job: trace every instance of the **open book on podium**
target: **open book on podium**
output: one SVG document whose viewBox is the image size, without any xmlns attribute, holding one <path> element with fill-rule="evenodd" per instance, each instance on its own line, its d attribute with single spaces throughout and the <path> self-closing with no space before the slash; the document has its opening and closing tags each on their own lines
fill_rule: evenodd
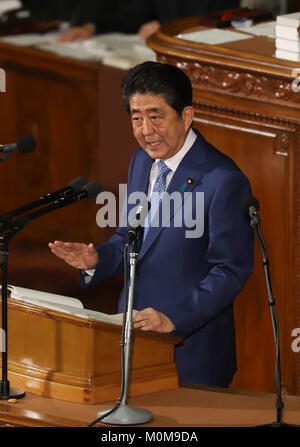
<svg viewBox="0 0 300 447">
<path fill-rule="evenodd" d="M 121 380 L 121 350 L 120 346 L 123 314 L 111 315 L 91 310 L 84 309 L 80 300 L 19 287 L 9 286 L 10 297 L 8 301 L 8 378 L 12 386 L 35 394 L 79 403 L 92 404 L 113 400 L 119 397 Z M 178 387 L 178 374 L 174 360 L 174 346 L 181 339 L 165 334 L 134 330 L 130 376 L 129 396 L 145 394 Z"/>
</svg>

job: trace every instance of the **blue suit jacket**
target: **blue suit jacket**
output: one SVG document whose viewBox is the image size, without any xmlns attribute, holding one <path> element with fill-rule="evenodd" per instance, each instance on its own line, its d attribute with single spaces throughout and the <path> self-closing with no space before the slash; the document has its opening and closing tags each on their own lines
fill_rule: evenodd
<svg viewBox="0 0 300 447">
<path fill-rule="evenodd" d="M 247 217 L 242 213 L 242 200 L 251 193 L 249 182 L 232 160 L 211 145 L 197 132 L 197 139 L 178 167 L 168 187 L 168 193 L 185 189 L 184 193 L 204 192 L 204 234 L 196 239 L 186 237 L 186 227 L 171 227 L 175 216 L 181 209 L 173 210 L 170 215 L 170 227 L 157 228 L 150 227 L 142 246 L 138 261 L 134 308 L 140 310 L 147 307 L 152 307 L 168 315 L 176 327 L 175 334 L 184 340 L 175 347 L 175 359 L 179 372 L 180 380 L 216 386 L 228 386 L 236 370 L 235 337 L 233 310 L 233 301 L 242 288 L 253 269 L 253 234 Z M 123 271 L 123 253 L 126 228 L 118 228 L 112 238 L 107 242 L 97 247 L 100 260 L 90 285 Z M 153 161 L 143 149 L 139 148 L 134 155 L 130 164 L 128 182 L 128 194 L 138 190 L 147 193 L 150 171 Z M 123 307 L 123 292 L 120 299 L 120 312 Z M 186 183 L 189 178 L 194 180 L 191 184 Z M 81 277 L 82 287 L 86 285 Z"/>
</svg>

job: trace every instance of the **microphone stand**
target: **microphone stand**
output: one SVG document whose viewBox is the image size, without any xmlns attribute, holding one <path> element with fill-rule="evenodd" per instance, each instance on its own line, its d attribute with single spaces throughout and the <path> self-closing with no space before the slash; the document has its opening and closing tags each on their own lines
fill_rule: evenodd
<svg viewBox="0 0 300 447">
<path fill-rule="evenodd" d="M 272 323 L 276 352 L 275 381 L 276 385 L 277 397 L 276 401 L 277 417 L 276 422 L 263 425 L 263 427 L 283 427 L 294 426 L 296 425 L 287 424 L 283 422 L 283 411 L 284 405 L 282 400 L 281 385 L 281 368 L 280 351 L 279 328 L 278 318 L 275 305 L 275 301 L 273 297 L 269 267 L 270 262 L 269 262 L 266 245 L 260 228 L 260 218 L 257 211 L 251 211 L 251 206 L 249 210 L 250 218 L 250 224 L 256 234 L 262 251 L 263 263 L 268 296 L 269 305 Z"/>
<path fill-rule="evenodd" d="M 10 382 L 8 381 L 7 366 L 8 361 L 7 352 L 8 329 L 7 318 L 7 296 L 8 292 L 7 288 L 8 258 L 8 242 L 14 235 L 18 230 L 16 231 L 12 231 L 0 237 L 0 252 L 1 258 L 2 280 L 2 304 L 1 302 L 2 310 L 2 379 L 0 382 L 0 400 L 19 399 L 25 397 L 25 393 L 23 390 L 16 388 L 10 388 Z"/>
<path fill-rule="evenodd" d="M 124 360 L 122 363 L 122 388 L 121 395 L 116 406 L 114 408 L 102 411 L 97 414 L 97 419 L 88 425 L 91 426 L 100 421 L 105 424 L 118 425 L 132 425 L 143 424 L 152 420 L 152 413 L 145 409 L 128 406 L 128 392 L 132 343 L 132 334 L 133 330 L 132 325 L 132 316 L 134 297 L 135 278 L 136 274 L 136 268 L 139 251 L 137 238 L 136 236 L 131 246 L 130 257 L 130 275 L 128 301 L 128 306 L 125 302 L 124 310 L 123 321 L 124 346 L 121 347 L 124 349 Z M 125 283 L 125 289 L 127 286 L 127 280 Z"/>
<path fill-rule="evenodd" d="M 10 384 L 7 378 L 7 348 L 8 344 L 7 327 L 7 279 L 8 270 L 7 266 L 8 262 L 8 241 L 30 221 L 48 213 L 56 209 L 62 208 L 77 201 L 87 198 L 89 194 L 88 191 L 83 191 L 70 198 L 66 197 L 60 198 L 50 205 L 16 219 L 0 229 L 0 232 L 7 232 L 0 236 L 0 251 L 2 275 L 2 355 L 2 381 L 0 381 L 0 400 L 8 400 L 12 398 L 18 399 L 25 397 L 25 391 L 14 388 L 10 389 Z"/>
</svg>

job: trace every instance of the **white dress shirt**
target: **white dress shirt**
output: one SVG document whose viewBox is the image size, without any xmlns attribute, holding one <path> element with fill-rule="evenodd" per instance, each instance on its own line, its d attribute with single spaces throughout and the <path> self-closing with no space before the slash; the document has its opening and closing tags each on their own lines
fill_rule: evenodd
<svg viewBox="0 0 300 447">
<path fill-rule="evenodd" d="M 186 154 L 194 143 L 197 137 L 196 133 L 191 128 L 184 143 L 184 144 L 180 150 L 173 156 L 163 161 L 171 171 L 167 176 L 166 181 L 166 190 L 175 172 L 181 161 Z M 150 172 L 149 183 L 148 194 L 147 198 L 150 199 L 153 189 L 158 173 L 158 168 L 157 164 L 160 159 L 155 159 L 155 162 L 152 167 Z"/>
</svg>

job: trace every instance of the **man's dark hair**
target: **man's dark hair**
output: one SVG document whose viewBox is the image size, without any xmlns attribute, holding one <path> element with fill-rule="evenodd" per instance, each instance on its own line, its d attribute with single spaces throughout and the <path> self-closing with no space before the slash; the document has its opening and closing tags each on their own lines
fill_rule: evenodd
<svg viewBox="0 0 300 447">
<path fill-rule="evenodd" d="M 130 112 L 129 98 L 138 93 L 143 94 L 149 93 L 156 95 L 162 95 L 167 104 L 174 109 L 180 117 L 184 108 L 192 105 L 192 88 L 190 80 L 184 72 L 175 66 L 161 63 L 148 61 L 138 65 L 130 69 L 123 79 L 122 84 L 122 94 L 127 111 Z"/>
</svg>

